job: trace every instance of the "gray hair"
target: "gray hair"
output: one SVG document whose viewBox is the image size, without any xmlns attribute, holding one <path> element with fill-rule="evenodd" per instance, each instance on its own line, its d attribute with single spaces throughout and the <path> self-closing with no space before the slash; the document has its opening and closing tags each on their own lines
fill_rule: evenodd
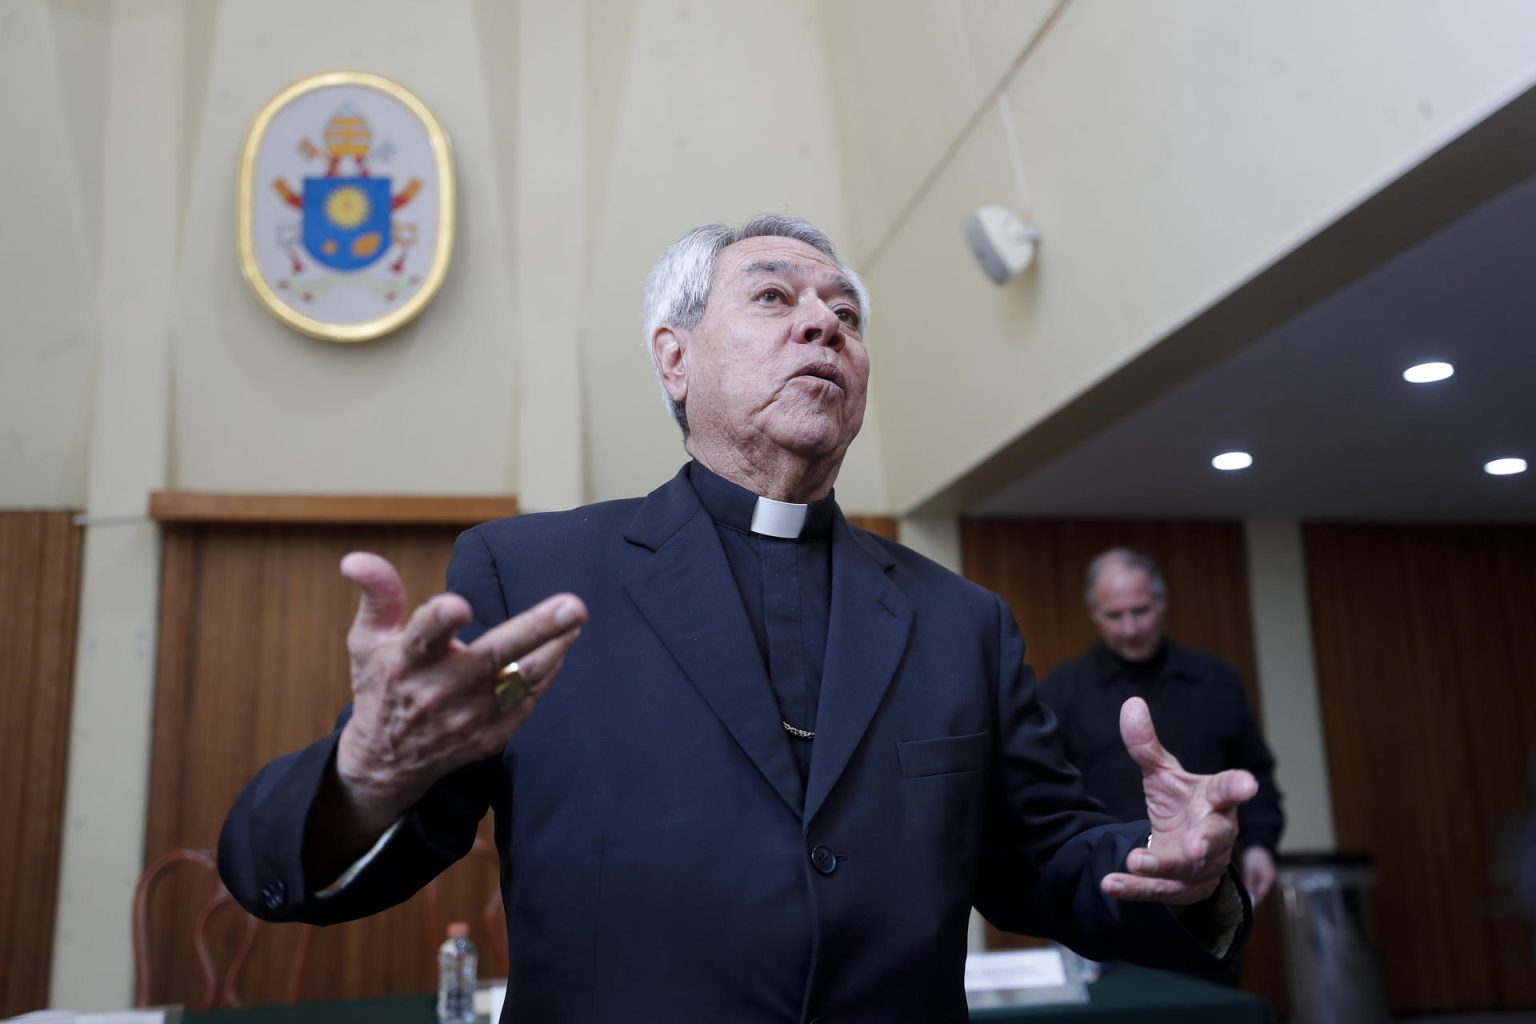
<svg viewBox="0 0 1536 1024">
<path fill-rule="evenodd" d="M 738 241 L 756 237 L 784 237 L 805 243 L 830 258 L 852 285 L 857 298 L 861 324 L 866 330 L 869 318 L 869 293 L 855 272 L 841 261 L 827 235 L 808 221 L 788 215 L 763 214 L 737 228 L 714 223 L 693 229 L 667 249 L 648 276 L 645 289 L 644 324 L 647 350 L 669 414 L 677 421 L 686 439 L 689 431 L 685 411 L 666 390 L 650 342 L 659 327 L 693 328 L 700 322 L 706 309 L 717 253 Z"/>
<path fill-rule="evenodd" d="M 1102 552 L 1091 561 L 1086 571 L 1084 595 L 1089 607 L 1094 607 L 1094 590 L 1098 579 L 1104 570 L 1113 564 L 1146 573 L 1152 596 L 1157 603 L 1162 604 L 1166 596 L 1166 585 L 1161 572 L 1156 564 L 1149 556 L 1128 547 L 1115 547 Z"/>
</svg>

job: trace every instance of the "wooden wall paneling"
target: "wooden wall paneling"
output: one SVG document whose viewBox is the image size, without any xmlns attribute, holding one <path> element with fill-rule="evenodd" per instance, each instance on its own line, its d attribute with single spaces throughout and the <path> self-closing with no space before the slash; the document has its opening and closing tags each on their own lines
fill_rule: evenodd
<svg viewBox="0 0 1536 1024">
<path fill-rule="evenodd" d="M 401 572 L 413 604 L 439 591 L 457 527 L 186 525 L 167 525 L 146 861 L 174 847 L 215 847 L 222 820 L 237 793 L 264 763 L 326 735 L 350 696 L 344 638 L 356 607 L 357 589 L 339 575 L 338 562 L 348 550 L 372 550 L 391 560 Z M 302 991 L 306 1001 L 429 991 L 435 984 L 434 942 L 423 931 L 422 909 L 415 899 L 380 916 L 320 931 L 313 939 Z M 173 877 L 149 927 L 166 966 L 155 968 L 156 999 L 183 999 L 190 976 L 191 945 L 184 939 L 201 894 Z M 287 954 L 298 937 L 296 927 L 265 927 L 241 985 L 249 1002 L 277 1000 L 283 993 Z M 478 930 L 479 912 L 495 869 L 464 863 L 445 873 L 440 887 L 446 912 L 461 914 Z M 489 951 L 488 936 L 475 937 Z"/>
<path fill-rule="evenodd" d="M 150 495 L 150 516 L 160 523 L 242 523 L 260 525 L 301 525 L 468 526 L 518 513 L 517 498 L 510 496 L 263 494 L 189 491 L 158 491 Z"/>
<path fill-rule="evenodd" d="M 1159 564 L 1169 585 L 1167 632 L 1181 643 L 1214 651 L 1234 664 L 1244 676 L 1255 715 L 1260 714 L 1247 584 L 1246 548 L 1241 523 L 1206 521 L 1152 521 L 975 519 L 962 521 L 962 549 L 966 576 L 1002 596 L 1014 613 L 1029 645 L 1028 660 L 1040 677 L 1062 662 L 1084 650 L 1098 638 L 1088 617 L 1083 597 L 1083 576 L 1091 557 L 1112 546 L 1130 546 L 1147 554 Z"/>
<path fill-rule="evenodd" d="M 1180 642 L 1215 652 L 1232 663 L 1243 674 L 1252 711 L 1262 721 L 1249 600 L 1245 541 L 1242 523 L 1209 521 L 963 519 L 962 550 L 965 576 L 999 594 L 1013 611 L 1028 644 L 1026 658 L 1039 677 L 1096 642 L 1098 634 L 1087 614 L 1083 593 L 1084 575 L 1090 559 L 1112 546 L 1128 546 L 1146 553 L 1159 564 L 1168 585 L 1168 634 Z M 1266 998 L 1281 1011 L 1287 1006 L 1279 928 L 1278 898 L 1273 896 L 1260 907 L 1244 961 L 1244 987 Z M 989 945 L 1000 949 L 1034 943 L 987 926 Z"/>
<path fill-rule="evenodd" d="M 1308 524 L 1304 532 L 1322 715 L 1339 843 L 1375 854 L 1381 875 L 1375 903 L 1384 980 L 1391 1005 L 1400 1012 L 1536 1005 L 1536 970 L 1532 970 L 1530 926 L 1512 914 L 1493 877 L 1499 826 L 1527 807 L 1524 767 L 1536 746 L 1536 679 L 1529 657 L 1529 630 L 1536 613 L 1536 531 L 1529 527 Z"/>
<path fill-rule="evenodd" d="M 1511 857 L 1518 857 L 1528 880 L 1536 875 L 1535 853 L 1528 847 L 1522 852 L 1510 849 L 1511 831 L 1519 821 L 1536 819 L 1536 672 L 1529 658 L 1531 630 L 1536 619 L 1536 528 L 1475 529 L 1488 586 L 1462 589 L 1455 634 L 1468 678 L 1460 696 L 1471 707 L 1469 736 L 1478 804 L 1494 847 L 1490 852 L 1506 875 Z M 1521 916 L 1506 884 L 1488 886 L 1487 944 L 1496 999 L 1501 1006 L 1536 1007 L 1536 937 L 1530 920 Z"/>
<path fill-rule="evenodd" d="M 83 537 L 71 510 L 0 511 L 0 806 L 4 806 L 11 827 L 0 829 L 0 1018 L 36 1010 L 47 1005 L 59 863 Z"/>
<path fill-rule="evenodd" d="M 184 837 L 173 816 L 156 813 L 157 805 L 179 809 L 184 804 L 183 785 L 188 770 L 181 747 L 165 742 L 170 737 L 188 739 L 190 734 L 183 693 L 192 676 L 190 662 L 196 630 L 195 610 L 197 537 L 193 531 L 166 531 L 163 538 L 156 671 L 149 781 L 150 807 L 146 819 L 145 866 L 174 848 L 215 848 L 217 839 L 204 836 Z M 157 888 L 156 899 L 149 907 L 149 947 L 153 970 L 151 996 L 155 1003 L 191 1003 L 197 996 L 198 967 L 192 941 L 194 910 L 206 898 L 206 886 L 192 888 L 188 878 L 171 876 Z M 214 942 L 221 962 L 233 951 L 233 932 Z M 181 985 L 166 985 L 166 978 L 182 979 Z"/>
<path fill-rule="evenodd" d="M 855 515 L 846 517 L 851 524 L 882 537 L 893 541 L 898 539 L 898 523 L 894 517 L 882 516 L 859 516 Z"/>
</svg>

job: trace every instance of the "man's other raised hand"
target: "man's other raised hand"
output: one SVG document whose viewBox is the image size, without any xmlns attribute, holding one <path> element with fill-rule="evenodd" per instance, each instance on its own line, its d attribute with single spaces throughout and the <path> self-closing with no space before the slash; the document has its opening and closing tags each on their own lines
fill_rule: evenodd
<svg viewBox="0 0 1536 1024">
<path fill-rule="evenodd" d="M 1100 881 L 1103 892 L 1124 900 L 1187 905 L 1205 900 L 1216 890 L 1231 858 L 1237 835 L 1236 808 L 1257 794 L 1257 780 L 1247 771 L 1236 769 L 1213 775 L 1198 775 L 1185 771 L 1176 758 L 1159 743 L 1147 704 L 1137 696 L 1125 701 L 1119 716 L 1123 744 L 1141 770 L 1152 836 L 1148 847 L 1132 851 L 1127 857 L 1124 871 L 1107 875 Z"/>
</svg>

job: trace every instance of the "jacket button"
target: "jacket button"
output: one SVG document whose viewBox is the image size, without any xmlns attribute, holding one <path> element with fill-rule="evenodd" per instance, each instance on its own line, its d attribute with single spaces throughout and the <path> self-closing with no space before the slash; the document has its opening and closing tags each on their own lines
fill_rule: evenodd
<svg viewBox="0 0 1536 1024">
<path fill-rule="evenodd" d="M 824 875 L 832 875 L 837 869 L 838 863 L 836 855 L 825 845 L 818 845 L 811 851 L 811 861 L 816 870 Z"/>
<path fill-rule="evenodd" d="M 276 910 L 284 906 L 286 891 L 285 884 L 280 880 L 274 880 L 263 887 L 260 893 L 260 897 L 264 907 L 269 910 Z"/>
</svg>

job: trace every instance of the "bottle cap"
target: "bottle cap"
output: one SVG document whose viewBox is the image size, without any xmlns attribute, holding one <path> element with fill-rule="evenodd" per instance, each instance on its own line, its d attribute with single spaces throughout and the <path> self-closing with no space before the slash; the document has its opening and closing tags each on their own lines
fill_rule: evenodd
<svg viewBox="0 0 1536 1024">
<path fill-rule="evenodd" d="M 469 934 L 469 927 L 467 923 L 463 922 L 454 922 L 447 925 L 447 935 L 451 938 L 466 938 Z"/>
</svg>

